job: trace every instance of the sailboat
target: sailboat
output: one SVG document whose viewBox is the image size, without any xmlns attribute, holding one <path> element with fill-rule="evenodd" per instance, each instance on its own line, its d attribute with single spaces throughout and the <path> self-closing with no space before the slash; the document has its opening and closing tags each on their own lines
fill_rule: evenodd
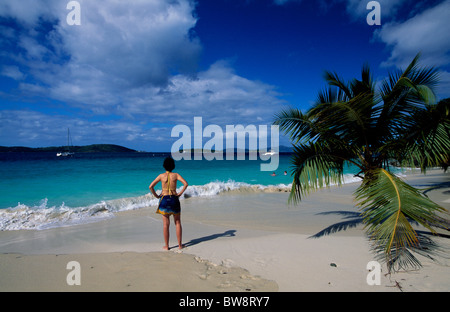
<svg viewBox="0 0 450 312">
<path fill-rule="evenodd" d="M 264 153 L 263 155 L 266 156 L 268 156 L 271 155 L 269 156 L 273 155 L 278 154 L 272 150 L 269 151 Z"/>
<path fill-rule="evenodd" d="M 70 151 L 70 147 L 72 146 L 72 142 L 70 134 L 70 131 L 68 127 L 67 138 L 67 151 L 63 152 L 59 152 L 55 155 L 58 157 L 62 157 L 73 156 L 74 154 L 75 153 Z"/>
</svg>

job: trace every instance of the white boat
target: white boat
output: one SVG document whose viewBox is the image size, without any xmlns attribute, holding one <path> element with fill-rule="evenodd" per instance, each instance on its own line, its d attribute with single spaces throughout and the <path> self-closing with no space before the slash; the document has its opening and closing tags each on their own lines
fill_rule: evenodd
<svg viewBox="0 0 450 312">
<path fill-rule="evenodd" d="M 277 154 L 277 153 L 271 150 L 268 152 L 266 152 L 262 155 L 266 156 L 273 155 Z"/>
<path fill-rule="evenodd" d="M 62 156 L 64 157 L 74 155 L 74 153 L 72 152 L 59 152 L 55 155 L 58 157 Z"/>
<path fill-rule="evenodd" d="M 70 131 L 68 127 L 67 140 L 67 151 L 61 152 L 59 152 L 55 155 L 58 157 L 65 157 L 72 156 L 76 153 L 70 151 L 71 145 L 72 147 L 72 142 L 70 134 Z"/>
</svg>

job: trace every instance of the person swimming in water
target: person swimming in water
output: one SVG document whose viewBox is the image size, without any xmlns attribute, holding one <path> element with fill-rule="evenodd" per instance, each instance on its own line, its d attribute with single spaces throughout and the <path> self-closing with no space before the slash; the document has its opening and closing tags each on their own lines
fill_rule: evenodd
<svg viewBox="0 0 450 312">
<path fill-rule="evenodd" d="M 183 249 L 182 240 L 181 209 L 179 198 L 184 192 L 188 186 L 188 184 L 184 178 L 180 174 L 172 172 L 175 167 L 175 163 L 172 157 L 167 157 L 164 161 L 163 166 L 167 172 L 158 175 L 154 181 L 150 184 L 149 188 L 153 195 L 160 200 L 158 208 L 156 212 L 163 216 L 163 234 L 165 242 L 164 250 L 169 250 L 169 236 L 170 216 L 173 215 L 174 221 L 176 228 L 176 233 L 178 241 L 179 249 Z M 160 195 L 155 192 L 154 188 L 160 181 L 162 185 L 162 191 Z M 180 181 L 183 185 L 182 189 L 178 194 L 176 190 L 177 181 Z"/>
</svg>

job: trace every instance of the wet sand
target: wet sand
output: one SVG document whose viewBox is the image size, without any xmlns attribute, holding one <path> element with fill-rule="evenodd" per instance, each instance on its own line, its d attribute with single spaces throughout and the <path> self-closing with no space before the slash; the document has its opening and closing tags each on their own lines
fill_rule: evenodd
<svg viewBox="0 0 450 312">
<path fill-rule="evenodd" d="M 436 262 L 421 258 L 423 269 L 387 275 L 383 265 L 380 285 L 367 285 L 367 264 L 374 259 L 351 196 L 358 184 L 349 184 L 344 186 L 321 190 L 308 196 L 297 206 L 287 205 L 288 192 L 229 192 L 215 197 L 186 199 L 182 201 L 183 240 L 186 246 L 180 253 L 176 245 L 175 227 L 171 226 L 171 251 L 163 252 L 162 222 L 154 207 L 119 213 L 114 218 L 94 223 L 36 231 L 0 231 L 0 291 L 185 291 L 189 292 L 208 291 L 259 291 L 263 292 L 278 291 L 288 292 L 299 291 L 450 291 L 450 263 L 447 257 L 438 258 Z M 405 179 L 416 187 L 433 187 L 426 195 L 450 211 L 450 174 L 435 170 L 425 175 L 408 175 Z M 68 286 L 67 277 L 72 271 L 66 267 L 71 260 L 80 263 L 81 285 Z M 347 220 L 350 226 L 336 233 L 311 238 L 328 227 Z M 438 237 L 434 240 L 445 248 L 448 256 L 449 238 Z"/>
</svg>

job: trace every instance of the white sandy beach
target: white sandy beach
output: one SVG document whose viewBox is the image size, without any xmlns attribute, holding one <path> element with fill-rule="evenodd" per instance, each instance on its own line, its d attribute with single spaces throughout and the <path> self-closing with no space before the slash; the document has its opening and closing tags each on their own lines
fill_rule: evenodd
<svg viewBox="0 0 450 312">
<path fill-rule="evenodd" d="M 343 213 L 356 213 L 352 195 L 357 185 L 351 184 L 338 188 L 325 189 L 310 195 L 298 206 L 287 206 L 288 192 L 226 193 L 220 196 L 182 200 L 183 240 L 187 248 L 177 253 L 175 231 L 171 226 L 171 251 L 163 253 L 162 222 L 152 207 L 120 213 L 115 218 L 94 223 L 37 231 L 0 231 L 0 291 L 213 291 L 281 291 L 286 292 L 309 291 L 365 291 L 369 292 L 430 291 L 450 291 L 450 260 L 445 258 L 438 258 L 436 262 L 421 258 L 423 266 L 421 270 L 385 275 L 386 270 L 383 265 L 380 285 L 369 286 L 366 281 L 369 272 L 366 267 L 368 262 L 375 259 L 371 252 L 361 224 L 333 234 L 315 238 L 310 237 L 331 225 L 346 220 Z M 450 211 L 450 174 L 435 170 L 423 175 L 408 175 L 407 180 L 413 185 L 423 187 L 435 187 L 426 195 Z M 66 267 L 69 261 L 77 261 L 81 266 L 81 285 L 69 286 L 65 280 L 70 271 Z M 450 240 L 445 237 L 435 237 L 436 242 L 445 247 L 449 256 Z"/>
</svg>

